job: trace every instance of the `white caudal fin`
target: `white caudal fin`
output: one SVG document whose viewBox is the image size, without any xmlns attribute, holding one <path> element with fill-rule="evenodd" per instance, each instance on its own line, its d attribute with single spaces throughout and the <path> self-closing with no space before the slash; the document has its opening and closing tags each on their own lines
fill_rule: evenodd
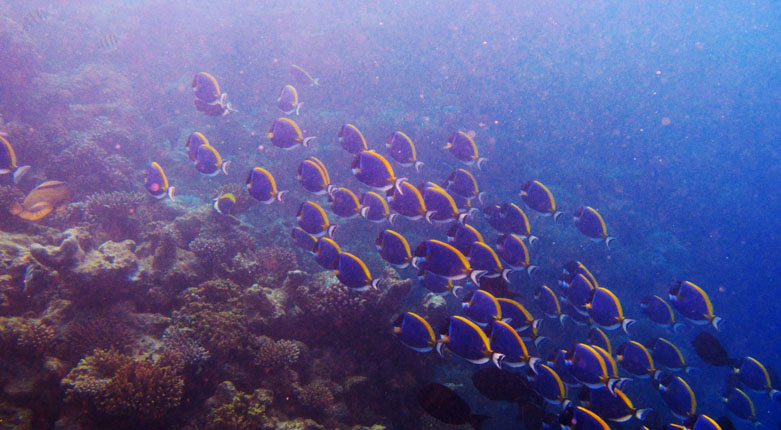
<svg viewBox="0 0 781 430">
<path fill-rule="evenodd" d="M 420 173 L 421 169 L 424 164 L 424 163 L 420 161 L 416 161 L 414 164 L 414 169 L 415 167 L 416 172 Z"/>
<path fill-rule="evenodd" d="M 304 148 L 309 148 L 311 145 L 311 141 L 312 141 L 317 138 L 315 136 L 312 136 L 305 138 L 302 143 L 302 146 L 306 147 Z"/>
<path fill-rule="evenodd" d="M 175 187 L 171 186 L 168 189 L 167 195 L 168 197 L 171 201 L 175 201 L 174 195 L 175 189 Z"/>
<path fill-rule="evenodd" d="M 481 170 L 482 170 L 483 167 L 488 160 L 487 158 L 479 158 L 476 163 L 478 169 Z"/>
<path fill-rule="evenodd" d="M 29 171 L 30 167 L 31 166 L 24 165 L 26 166 L 20 166 L 15 169 L 12 176 L 14 184 L 18 184 L 19 182 L 25 174 Z"/>
<path fill-rule="evenodd" d="M 630 326 L 637 322 L 633 319 L 626 318 L 622 321 L 621 325 L 622 329 L 626 335 L 631 337 L 628 330 Z"/>
<path fill-rule="evenodd" d="M 295 114 L 298 116 L 300 113 L 300 109 L 303 104 L 303 102 L 299 102 L 296 107 L 295 110 Z"/>
<path fill-rule="evenodd" d="M 605 238 L 605 243 L 608 250 L 611 250 L 611 246 L 610 246 L 613 241 L 615 241 L 615 238 L 610 236 L 609 236 Z"/>
<path fill-rule="evenodd" d="M 275 198 L 277 201 L 282 202 L 284 198 L 284 197 L 288 192 L 287 190 L 283 190 L 276 193 Z"/>
<path fill-rule="evenodd" d="M 221 166 L 221 171 L 226 175 L 228 175 L 228 168 L 232 162 L 229 160 L 224 162 L 223 163 Z"/>
</svg>

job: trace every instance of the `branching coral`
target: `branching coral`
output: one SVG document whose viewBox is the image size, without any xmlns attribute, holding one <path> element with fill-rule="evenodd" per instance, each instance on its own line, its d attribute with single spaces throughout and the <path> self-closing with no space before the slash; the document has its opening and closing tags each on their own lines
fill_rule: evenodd
<svg viewBox="0 0 781 430">
<path fill-rule="evenodd" d="M 67 400 L 75 400 L 81 398 L 86 398 L 92 400 L 96 399 L 103 391 L 110 380 L 120 368 L 132 362 L 132 358 L 112 348 L 107 350 L 100 349 L 95 350 L 93 354 L 80 360 L 77 366 L 70 371 L 66 377 L 62 379 L 61 384 L 66 390 Z"/>
<path fill-rule="evenodd" d="M 132 330 L 128 328 L 126 321 L 114 315 L 102 315 L 79 318 L 69 323 L 61 341 L 58 345 L 59 354 L 64 357 L 71 358 L 79 358 L 89 354 L 96 350 L 107 350 L 112 349 L 122 353 L 127 353 L 135 339 L 135 335 Z"/>
<path fill-rule="evenodd" d="M 93 223 L 112 221 L 120 221 L 127 220 L 135 211 L 136 207 L 144 203 L 146 199 L 144 195 L 138 192 L 130 192 L 114 191 L 112 192 L 100 192 L 91 194 L 85 198 L 85 217 L 88 222 Z"/>
<path fill-rule="evenodd" d="M 49 350 L 53 346 L 54 334 L 53 328 L 36 320 L 24 320 L 13 325 L 13 329 L 16 333 L 16 346 L 18 351 L 24 354 L 32 356 L 41 356 Z"/>
<path fill-rule="evenodd" d="M 169 366 L 179 370 L 191 371 L 195 373 L 199 373 L 203 365 L 206 363 L 210 356 L 209 352 L 198 342 L 192 330 L 175 327 L 168 327 L 163 334 L 163 347 L 159 361 L 160 364 Z"/>
<path fill-rule="evenodd" d="M 317 379 L 304 386 L 299 390 L 298 399 L 302 404 L 316 411 L 322 412 L 329 409 L 335 405 L 335 400 L 332 386 L 333 384 L 326 380 L 321 379 Z"/>
<path fill-rule="evenodd" d="M 257 389 L 251 394 L 244 393 L 236 389 L 231 382 L 227 381 L 220 384 L 214 396 L 207 403 L 213 404 L 207 418 L 206 429 L 211 430 L 250 430 L 274 428 L 273 423 L 267 415 L 267 410 L 271 406 L 273 399 L 271 391 L 262 389 Z"/>
<path fill-rule="evenodd" d="M 257 352 L 254 359 L 256 365 L 262 368 L 271 369 L 282 367 L 286 367 L 294 365 L 299 359 L 301 354 L 301 348 L 297 342 L 292 340 L 282 339 L 275 341 L 267 337 L 261 337 L 258 341 L 258 345 Z"/>
<path fill-rule="evenodd" d="M 138 418 L 142 421 L 152 421 L 161 417 L 169 410 L 179 405 L 183 395 L 184 381 L 171 367 L 165 367 L 149 361 L 133 361 L 119 367 L 97 396 L 96 402 L 99 409 L 110 415 Z"/>
<path fill-rule="evenodd" d="M 196 255 L 198 259 L 207 264 L 213 264 L 217 263 L 226 256 L 228 249 L 226 242 L 222 237 L 211 234 L 200 234 L 188 244 L 189 249 Z"/>
</svg>

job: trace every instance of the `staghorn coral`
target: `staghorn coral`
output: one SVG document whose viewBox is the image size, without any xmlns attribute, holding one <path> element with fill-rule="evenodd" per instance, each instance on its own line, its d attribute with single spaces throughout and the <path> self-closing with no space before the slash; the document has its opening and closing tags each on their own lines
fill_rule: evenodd
<svg viewBox="0 0 781 430">
<path fill-rule="evenodd" d="M 288 367 L 297 363 L 301 355 L 301 348 L 298 342 L 292 340 L 282 339 L 276 341 L 264 336 L 257 340 L 258 346 L 254 361 L 257 366 L 267 369 L 276 369 L 282 367 Z"/>
<path fill-rule="evenodd" d="M 267 415 L 268 410 L 273 402 L 272 392 L 264 389 L 257 389 L 251 394 L 238 391 L 230 381 L 225 381 L 219 385 L 214 395 L 206 403 L 211 406 L 206 423 L 206 430 L 251 430 L 275 428 L 274 424 Z"/>
<path fill-rule="evenodd" d="M 61 384 L 66 390 L 66 401 L 71 401 L 83 398 L 94 400 L 101 394 L 118 369 L 132 362 L 132 358 L 120 352 L 113 348 L 107 350 L 101 349 L 95 350 L 92 355 L 86 357 L 80 360 L 77 366 L 74 368 L 62 379 Z"/>
<path fill-rule="evenodd" d="M 196 300 L 184 306 L 173 314 L 176 327 L 192 329 L 192 335 L 215 357 L 215 361 L 219 362 L 238 353 L 247 355 L 252 341 L 252 337 L 242 315 L 234 310 L 219 311 L 212 305 L 203 303 Z M 184 294 L 192 293 L 189 288 Z"/>
<path fill-rule="evenodd" d="M 110 415 L 125 417 L 133 417 L 146 422 L 155 420 L 161 417 L 169 410 L 179 405 L 183 396 L 184 380 L 172 368 L 148 361 L 133 361 L 120 366 L 114 374 L 98 393 L 96 397 L 96 405 L 98 409 Z"/>
<path fill-rule="evenodd" d="M 9 327 L 11 331 L 11 335 L 15 342 L 14 348 L 16 352 L 31 357 L 41 357 L 52 348 L 55 335 L 52 327 L 41 323 L 40 321 L 32 319 L 24 319 L 20 320 L 11 320 Z"/>
<path fill-rule="evenodd" d="M 168 327 L 165 331 L 162 338 L 163 346 L 160 355 L 159 363 L 181 371 L 191 371 L 198 374 L 204 365 L 210 357 L 209 353 L 197 340 L 191 329 L 187 329 L 176 327 Z"/>
</svg>

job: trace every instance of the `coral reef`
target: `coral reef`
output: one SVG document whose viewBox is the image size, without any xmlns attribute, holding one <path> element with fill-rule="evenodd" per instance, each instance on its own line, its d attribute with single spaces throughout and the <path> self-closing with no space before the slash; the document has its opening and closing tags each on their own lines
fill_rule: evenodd
<svg viewBox="0 0 781 430">
<path fill-rule="evenodd" d="M 149 361 L 132 361 L 118 368 L 96 397 L 96 402 L 99 409 L 110 415 L 136 418 L 142 421 L 152 421 L 161 417 L 169 410 L 179 405 L 183 396 L 184 380 L 170 367 L 165 367 Z"/>
<path fill-rule="evenodd" d="M 251 430 L 273 428 L 273 424 L 267 415 L 267 411 L 270 407 L 273 401 L 272 393 L 268 390 L 258 389 L 249 394 L 238 391 L 230 381 L 225 381 L 218 386 L 214 395 L 205 402 L 210 408 L 206 421 L 206 428 L 210 430 Z"/>
<path fill-rule="evenodd" d="M 168 327 L 163 334 L 162 341 L 163 345 L 159 361 L 162 365 L 169 366 L 180 371 L 199 373 L 204 365 L 210 359 L 210 354 L 198 341 L 195 337 L 192 330 L 174 327 Z"/>
<path fill-rule="evenodd" d="M 257 366 L 266 369 L 276 369 L 280 367 L 288 367 L 294 365 L 300 358 L 302 346 L 297 342 L 292 340 L 282 339 L 274 341 L 267 337 L 263 336 L 257 340 L 257 350 L 254 361 Z"/>
</svg>

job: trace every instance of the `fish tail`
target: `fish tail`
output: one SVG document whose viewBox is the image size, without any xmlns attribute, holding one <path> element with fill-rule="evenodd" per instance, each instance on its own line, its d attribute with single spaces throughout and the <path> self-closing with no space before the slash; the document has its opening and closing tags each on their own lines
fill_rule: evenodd
<svg viewBox="0 0 781 430">
<path fill-rule="evenodd" d="M 14 170 L 12 175 L 14 184 L 18 184 L 22 177 L 29 171 L 30 167 L 31 166 L 24 165 L 26 166 L 20 166 L 15 169 Z"/>
<path fill-rule="evenodd" d="M 559 211 L 555 211 L 553 214 L 554 223 L 558 222 L 559 218 L 563 215 L 563 213 Z"/>
<path fill-rule="evenodd" d="M 453 145 L 449 142 L 445 144 L 446 145 L 442 147 L 442 149 L 447 150 L 451 148 L 452 146 Z"/>
<path fill-rule="evenodd" d="M 611 248 L 610 245 L 615 239 L 614 237 L 608 236 L 605 239 L 605 243 L 608 250 L 612 249 Z"/>
<path fill-rule="evenodd" d="M 538 241 L 538 237 L 531 235 L 528 237 L 529 245 L 533 247 L 537 242 Z"/>
<path fill-rule="evenodd" d="M 480 279 L 488 272 L 485 270 L 472 270 L 469 275 L 470 278 L 473 283 L 478 286 L 480 285 Z"/>
<path fill-rule="evenodd" d="M 502 270 L 501 275 L 502 279 L 506 282 L 509 282 L 509 276 L 513 271 L 514 270 L 510 268 L 506 268 Z"/>
<path fill-rule="evenodd" d="M 700 371 L 701 370 L 695 367 L 687 366 L 684 369 L 685 374 L 690 375 L 688 376 L 693 376 L 697 375 Z"/>
<path fill-rule="evenodd" d="M 505 357 L 505 354 L 498 353 L 494 351 L 491 355 L 491 360 L 497 368 L 501 370 L 502 368 L 502 363 Z"/>
<path fill-rule="evenodd" d="M 424 217 L 427 223 L 432 224 L 432 219 L 433 215 L 437 212 L 433 211 L 426 211 Z"/>
<path fill-rule="evenodd" d="M 488 160 L 487 158 L 478 158 L 477 162 L 476 163 L 478 169 L 481 170 L 482 170 L 483 167 Z"/>
<path fill-rule="evenodd" d="M 395 221 L 398 217 L 398 215 L 396 214 L 389 214 L 388 219 L 387 217 L 389 224 L 390 222 L 391 226 L 394 226 L 395 222 Z"/>
<path fill-rule="evenodd" d="M 443 347 L 444 345 L 443 340 L 439 340 L 441 341 L 438 341 L 435 348 L 437 352 L 440 357 L 444 358 Z"/>
<path fill-rule="evenodd" d="M 635 323 L 636 321 L 633 319 L 626 318 L 622 321 L 621 325 L 622 329 L 628 337 L 630 335 L 628 331 L 629 327 Z"/>
<path fill-rule="evenodd" d="M 534 341 L 535 347 L 539 350 L 541 347 L 541 345 L 549 341 L 549 340 L 547 337 L 543 336 L 538 336 Z"/>
<path fill-rule="evenodd" d="M 568 318 L 566 314 L 565 313 L 561 313 L 558 318 L 559 321 L 562 326 L 564 325 L 566 319 Z"/>
<path fill-rule="evenodd" d="M 401 184 L 405 181 L 407 180 L 407 178 L 401 177 L 394 179 L 393 188 L 401 195 L 403 195 L 403 192 L 401 188 Z"/>
<path fill-rule="evenodd" d="M 295 114 L 298 116 L 300 112 L 300 109 L 303 104 L 303 102 L 299 102 L 296 107 L 295 110 Z"/>
<path fill-rule="evenodd" d="M 645 418 L 649 413 L 653 412 L 653 408 L 646 408 L 642 409 L 637 409 L 634 414 L 634 417 L 641 421 L 645 419 Z"/>
<path fill-rule="evenodd" d="M 720 317 L 716 316 L 715 315 L 711 321 L 711 325 L 718 331 L 721 331 L 721 328 L 724 322 L 724 319 Z"/>
<path fill-rule="evenodd" d="M 309 148 L 312 140 L 316 139 L 316 137 L 315 136 L 312 136 L 305 138 L 302 143 L 302 144 L 305 148 Z"/>
<path fill-rule="evenodd" d="M 379 291 L 379 287 L 380 287 L 383 281 L 383 279 L 381 278 L 376 278 L 371 281 L 371 284 L 370 284 L 373 289 Z"/>
<path fill-rule="evenodd" d="M 331 224 L 327 229 L 326 233 L 329 238 L 333 239 L 333 234 L 338 225 L 334 224 Z M 373 285 L 372 285 L 373 287 L 375 286 Z"/>
<path fill-rule="evenodd" d="M 421 169 L 424 164 L 424 163 L 420 161 L 416 161 L 414 164 L 414 169 L 415 167 L 416 172 L 420 173 Z"/>
<path fill-rule="evenodd" d="M 532 279 L 534 274 L 538 269 L 538 266 L 530 265 L 526 268 L 526 270 L 530 279 Z"/>
<path fill-rule="evenodd" d="M 320 78 L 313 78 L 312 85 L 313 86 L 320 86 L 319 79 Z"/>
<path fill-rule="evenodd" d="M 222 172 L 226 175 L 228 175 L 228 168 L 232 162 L 229 160 L 223 163 L 221 167 Z"/>
<path fill-rule="evenodd" d="M 277 201 L 282 202 L 284 197 L 288 192 L 287 190 L 283 190 L 276 193 L 275 198 Z"/>
<path fill-rule="evenodd" d="M 676 334 L 680 333 L 685 327 L 685 324 L 681 323 L 674 323 L 672 327 L 673 332 Z"/>
<path fill-rule="evenodd" d="M 466 224 L 467 219 L 470 217 L 470 213 L 463 213 L 458 215 L 457 222 L 462 225 L 465 224 Z"/>
<path fill-rule="evenodd" d="M 464 288 L 460 286 L 456 285 L 451 289 L 451 294 L 455 297 L 460 299 L 461 298 L 462 298 L 459 294 Z"/>
<path fill-rule="evenodd" d="M 167 194 L 168 198 L 172 201 L 175 201 L 174 195 L 175 191 L 175 187 L 171 186 L 168 189 Z"/>
<path fill-rule="evenodd" d="M 486 193 L 484 192 L 479 192 L 477 196 L 478 200 L 481 205 L 483 205 L 483 200 Z"/>
</svg>

